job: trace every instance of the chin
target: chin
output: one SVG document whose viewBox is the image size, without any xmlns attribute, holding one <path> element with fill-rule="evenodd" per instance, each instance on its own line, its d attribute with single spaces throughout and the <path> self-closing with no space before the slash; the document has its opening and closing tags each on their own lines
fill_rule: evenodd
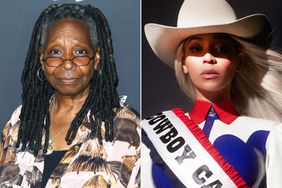
<svg viewBox="0 0 282 188">
<path fill-rule="evenodd" d="M 200 91 L 202 91 L 208 93 L 221 93 L 227 91 L 229 87 L 225 85 L 226 83 L 225 84 L 219 83 L 211 83 L 207 84 L 203 85 L 205 86 L 197 87 Z"/>
<path fill-rule="evenodd" d="M 59 85 L 61 84 L 54 85 L 55 92 L 59 93 L 59 94 L 67 96 L 71 96 L 82 95 L 83 93 L 87 93 L 88 87 L 90 87 L 90 85 L 86 85 L 79 83 L 81 84 L 64 85 Z"/>
<path fill-rule="evenodd" d="M 222 90 L 223 86 L 222 88 L 222 84 L 214 83 L 207 83 L 199 87 L 198 88 L 203 91 L 208 91 L 213 92 L 217 91 Z"/>
<path fill-rule="evenodd" d="M 80 90 L 73 88 L 63 88 L 65 89 L 60 89 L 56 90 L 56 92 L 62 95 L 68 96 L 72 96 L 81 95 L 84 91 L 85 90 Z"/>
</svg>

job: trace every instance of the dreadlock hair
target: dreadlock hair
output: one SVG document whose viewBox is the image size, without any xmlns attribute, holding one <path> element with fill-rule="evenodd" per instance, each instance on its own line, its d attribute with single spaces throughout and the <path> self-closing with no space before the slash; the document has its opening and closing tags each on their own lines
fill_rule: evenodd
<svg viewBox="0 0 282 188">
<path fill-rule="evenodd" d="M 87 24 L 89 28 L 91 40 L 94 50 L 99 46 L 101 57 L 98 70 L 95 70 L 91 83 L 89 94 L 83 106 L 71 123 L 70 127 L 65 138 L 68 144 L 71 144 L 76 134 L 78 129 L 86 115 L 89 113 L 91 128 L 91 138 L 98 138 L 99 142 L 102 143 L 101 127 L 103 122 L 105 129 L 105 134 L 104 139 L 111 142 L 113 138 L 113 119 L 115 115 L 115 109 L 119 107 L 119 99 L 116 88 L 118 83 L 118 79 L 113 57 L 113 51 L 111 33 L 106 18 L 100 10 L 90 5 L 70 4 L 53 4 L 43 11 L 36 22 L 32 35 L 21 80 L 23 88 L 22 99 L 22 107 L 20 117 L 20 127 L 16 147 L 21 147 L 22 150 L 28 149 L 36 156 L 41 149 L 46 153 L 48 145 L 50 120 L 49 105 L 50 100 L 55 91 L 47 81 L 40 81 L 37 77 L 37 72 L 40 67 L 40 49 L 44 47 L 49 26 L 59 20 L 67 18 L 72 18 L 81 20 Z M 45 132 L 44 144 L 42 148 L 43 132 Z"/>
</svg>

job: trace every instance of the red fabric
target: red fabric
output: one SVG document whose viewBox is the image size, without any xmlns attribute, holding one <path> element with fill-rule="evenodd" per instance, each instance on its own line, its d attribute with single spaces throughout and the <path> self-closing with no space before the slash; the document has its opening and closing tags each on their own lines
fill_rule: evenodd
<svg viewBox="0 0 282 188">
<path fill-rule="evenodd" d="M 240 115 L 234 107 L 232 102 L 231 100 L 227 100 L 225 101 L 224 101 L 216 103 L 212 103 L 205 101 L 195 101 L 193 110 L 190 113 L 189 111 L 189 115 L 194 122 L 198 124 L 202 123 L 205 120 L 211 106 L 212 105 L 215 110 L 216 114 L 217 113 L 219 120 L 220 120 L 226 124 L 230 124 Z"/>
<path fill-rule="evenodd" d="M 221 155 L 211 143 L 200 128 L 199 128 L 197 124 L 186 116 L 183 110 L 179 108 L 177 108 L 172 110 L 182 121 L 191 132 L 194 136 L 199 142 L 214 159 L 218 164 L 225 172 L 238 188 L 249 188 L 249 187 L 242 177 L 239 174 Z"/>
</svg>

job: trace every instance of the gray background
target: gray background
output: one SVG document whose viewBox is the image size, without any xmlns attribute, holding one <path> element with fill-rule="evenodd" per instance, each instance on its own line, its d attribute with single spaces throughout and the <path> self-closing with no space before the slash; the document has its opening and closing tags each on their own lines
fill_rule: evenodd
<svg viewBox="0 0 282 188">
<path fill-rule="evenodd" d="M 158 59 L 151 49 L 143 33 L 142 34 L 142 108 L 142 116 L 144 118 L 162 111 L 177 107 L 181 107 L 188 111 L 192 108 L 192 100 L 186 97 L 183 92 L 179 88 L 173 70 Z M 239 18 L 255 13 L 263 13 L 268 16 L 270 22 L 273 28 L 273 39 L 272 48 L 281 51 L 282 49 L 282 23 L 281 0 L 227 0 L 235 10 L 235 12 Z M 179 9 L 182 4 L 183 0 L 142 0 L 142 24 L 143 28 L 146 23 L 156 23 L 173 26 L 176 26 L 176 22 Z"/>
<path fill-rule="evenodd" d="M 49 5 L 55 3 L 76 3 L 76 0 L 59 0 L 55 1 L 51 0 L 1 0 L 0 11 L 0 61 L 1 65 L 0 72 L 1 77 L 0 82 L 0 130 L 1 130 L 15 108 L 21 104 L 21 84 L 20 79 L 28 47 L 34 24 L 41 12 Z M 80 4 L 91 4 L 99 8 L 106 16 L 112 32 L 114 51 L 114 55 L 119 77 L 119 83 L 118 90 L 120 95 L 124 94 L 128 95 L 128 103 L 138 111 L 140 107 L 139 103 L 140 99 L 140 26 L 140 1 L 136 0 L 83 0 Z"/>
</svg>

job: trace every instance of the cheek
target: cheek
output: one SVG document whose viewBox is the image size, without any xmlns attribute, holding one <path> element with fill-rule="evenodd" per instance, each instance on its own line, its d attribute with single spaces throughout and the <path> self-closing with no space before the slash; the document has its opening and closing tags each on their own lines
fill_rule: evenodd
<svg viewBox="0 0 282 188">
<path fill-rule="evenodd" d="M 236 72 L 238 65 L 236 62 L 233 62 L 229 60 L 224 60 L 221 62 L 222 66 L 220 68 L 225 78 L 225 79 L 230 80 L 232 80 Z"/>
<path fill-rule="evenodd" d="M 56 68 L 52 67 L 48 67 L 44 65 L 43 68 L 44 66 L 44 74 L 46 78 L 46 79 L 50 81 L 52 78 Z"/>
<path fill-rule="evenodd" d="M 187 70 L 188 74 L 192 80 L 198 75 L 202 68 L 201 59 L 199 57 L 189 56 L 186 59 L 185 64 L 186 65 L 184 65 Z"/>
<path fill-rule="evenodd" d="M 92 66 L 90 67 L 80 67 L 80 70 L 83 75 L 85 79 L 91 79 L 93 76 L 94 72 L 94 68 Z"/>
</svg>

